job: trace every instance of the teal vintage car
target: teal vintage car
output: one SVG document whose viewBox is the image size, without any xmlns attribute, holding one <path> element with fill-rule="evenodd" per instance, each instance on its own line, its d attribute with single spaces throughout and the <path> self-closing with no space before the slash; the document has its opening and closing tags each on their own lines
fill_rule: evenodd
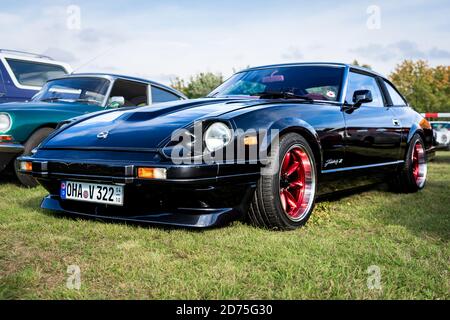
<svg viewBox="0 0 450 320">
<path fill-rule="evenodd" d="M 13 168 L 15 158 L 21 155 L 28 155 L 50 134 L 57 128 L 58 124 L 72 118 L 116 108 L 149 105 L 155 103 L 186 99 L 183 94 L 171 88 L 152 81 L 132 77 L 107 74 L 74 74 L 48 81 L 41 90 L 33 98 L 30 102 L 0 104 L 0 173 L 9 167 Z M 32 178 L 16 173 L 21 183 L 29 187 L 34 187 L 38 183 Z"/>
</svg>

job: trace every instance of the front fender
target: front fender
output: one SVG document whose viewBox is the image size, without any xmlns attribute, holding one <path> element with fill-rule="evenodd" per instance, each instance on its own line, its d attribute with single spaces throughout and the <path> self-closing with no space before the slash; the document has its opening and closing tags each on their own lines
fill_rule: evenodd
<svg viewBox="0 0 450 320">
<path fill-rule="evenodd" d="M 281 136 L 289 132 L 293 132 L 297 133 L 301 135 L 306 139 L 314 153 L 315 158 L 317 167 L 320 168 L 323 161 L 322 153 L 322 149 L 319 136 L 314 127 L 307 122 L 301 119 L 292 117 L 280 119 L 272 123 L 267 129 L 267 133 L 270 134 L 270 138 L 265 138 L 261 145 L 261 149 L 265 151 L 270 151 L 270 147 L 274 140 L 276 135 L 269 133 L 273 132 L 277 132 Z M 266 143 L 270 140 L 270 144 Z"/>
<path fill-rule="evenodd" d="M 12 126 L 7 134 L 12 135 L 16 141 L 20 143 L 24 143 L 30 136 L 34 132 L 38 129 L 44 126 L 55 126 L 59 122 L 78 114 L 74 112 L 48 112 L 24 110 L 9 112 L 12 120 Z"/>
</svg>

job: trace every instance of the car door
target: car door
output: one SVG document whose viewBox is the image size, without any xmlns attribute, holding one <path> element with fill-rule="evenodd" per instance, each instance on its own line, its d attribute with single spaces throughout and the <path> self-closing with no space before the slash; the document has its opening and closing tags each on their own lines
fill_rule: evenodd
<svg viewBox="0 0 450 320">
<path fill-rule="evenodd" d="M 362 104 L 359 108 L 344 111 L 344 117 L 346 126 L 345 145 L 345 167 L 376 166 L 389 165 L 397 161 L 399 156 L 401 140 L 401 126 L 398 119 L 395 119 L 395 115 L 387 105 L 386 99 L 380 86 L 381 80 L 377 77 L 359 70 L 350 70 L 348 78 L 347 90 L 345 100 L 346 104 L 352 104 L 355 90 L 370 90 L 373 98 L 372 102 Z"/>
<path fill-rule="evenodd" d="M 409 112 L 408 104 L 404 97 L 400 94 L 393 84 L 383 78 L 382 82 L 385 90 L 384 91 L 387 98 L 388 105 L 401 126 L 401 145 L 398 156 L 399 160 L 404 160 L 407 149 L 407 143 L 408 137 L 410 130 L 411 124 L 413 121 L 411 112 Z"/>
</svg>

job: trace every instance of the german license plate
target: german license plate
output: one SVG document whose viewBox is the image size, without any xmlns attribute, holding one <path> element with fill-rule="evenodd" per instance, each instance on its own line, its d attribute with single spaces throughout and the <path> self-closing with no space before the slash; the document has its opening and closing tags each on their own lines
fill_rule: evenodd
<svg viewBox="0 0 450 320">
<path fill-rule="evenodd" d="M 60 195 L 61 199 L 107 204 L 121 206 L 123 205 L 124 193 L 124 187 L 122 186 L 86 183 L 69 181 L 61 181 Z"/>
</svg>

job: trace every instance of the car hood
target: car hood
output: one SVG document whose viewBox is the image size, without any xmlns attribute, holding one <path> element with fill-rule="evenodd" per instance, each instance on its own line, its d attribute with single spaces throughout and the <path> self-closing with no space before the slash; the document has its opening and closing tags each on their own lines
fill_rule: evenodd
<svg viewBox="0 0 450 320">
<path fill-rule="evenodd" d="M 57 102 L 50 103 L 48 102 L 26 102 L 16 103 L 12 102 L 10 103 L 6 103 L 0 104 L 0 112 L 28 111 L 59 110 L 67 110 L 68 108 L 72 108 L 78 105 L 82 105 L 84 104 Z"/>
<path fill-rule="evenodd" d="M 101 149 L 105 148 L 124 149 L 150 149 L 162 147 L 161 143 L 169 138 L 175 130 L 186 127 L 195 121 L 222 115 L 229 112 L 263 103 L 267 103 L 262 100 L 224 99 L 199 99 L 183 101 L 172 102 L 129 110 L 119 110 L 99 115 L 69 126 L 48 140 L 42 147 L 47 148 L 61 148 L 66 149 L 77 148 Z M 99 139 L 97 135 L 103 132 L 108 132 L 107 138 Z"/>
</svg>

